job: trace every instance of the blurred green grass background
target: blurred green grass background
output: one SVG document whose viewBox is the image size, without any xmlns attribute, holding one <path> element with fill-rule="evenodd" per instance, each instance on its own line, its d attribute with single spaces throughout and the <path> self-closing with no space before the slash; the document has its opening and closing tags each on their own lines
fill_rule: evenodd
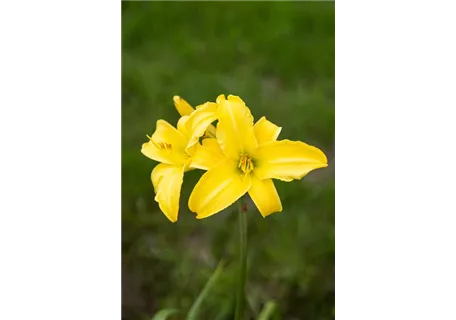
<svg viewBox="0 0 456 320">
<path fill-rule="evenodd" d="M 164 119 L 175 125 L 179 116 L 172 103 L 172 95 L 179 95 L 194 105 L 213 100 L 221 93 L 240 95 L 250 108 L 256 120 L 263 115 L 283 128 L 279 139 L 301 140 L 320 148 L 328 155 L 329 167 L 312 172 L 301 180 L 287 183 L 274 180 L 285 210 L 265 219 L 255 210 L 249 214 L 248 297 L 250 306 L 245 319 L 256 319 L 263 306 L 270 300 L 276 301 L 279 307 L 277 319 L 304 319 L 319 320 L 334 319 L 334 2 L 122 2 L 122 317 L 129 320 L 149 319 L 160 309 L 168 307 L 187 311 L 222 257 L 229 262 L 235 261 L 237 246 L 236 229 L 237 215 L 228 210 L 204 220 L 196 220 L 186 205 L 192 188 L 203 172 L 191 171 L 185 175 L 178 223 L 171 224 L 159 210 L 155 202 L 150 173 L 156 163 L 140 153 L 141 145 L 155 129 L 156 120 Z M 233 262 L 226 269 L 211 295 L 203 304 L 201 319 L 232 319 L 236 276 Z"/>
</svg>

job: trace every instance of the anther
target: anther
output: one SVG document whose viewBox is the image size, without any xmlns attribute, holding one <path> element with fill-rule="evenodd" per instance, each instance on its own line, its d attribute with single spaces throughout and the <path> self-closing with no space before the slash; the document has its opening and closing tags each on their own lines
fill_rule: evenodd
<svg viewBox="0 0 456 320">
<path fill-rule="evenodd" d="M 240 168 L 242 172 L 246 174 L 250 173 L 253 169 L 254 168 L 252 160 L 246 154 L 242 154 L 240 157 L 239 161 L 238 168 Z"/>
<path fill-rule="evenodd" d="M 171 151 L 172 149 L 172 145 L 168 143 L 164 142 L 156 142 L 152 140 L 151 139 L 152 143 L 154 143 L 156 147 L 162 150 Z"/>
</svg>

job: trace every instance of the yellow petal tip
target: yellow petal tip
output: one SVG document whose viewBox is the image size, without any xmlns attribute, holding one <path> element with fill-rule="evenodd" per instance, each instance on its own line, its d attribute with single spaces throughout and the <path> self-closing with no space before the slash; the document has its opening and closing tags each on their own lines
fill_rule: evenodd
<svg viewBox="0 0 456 320">
<path fill-rule="evenodd" d="M 282 206 L 279 207 L 281 208 L 278 208 L 271 212 L 272 211 L 266 212 L 268 213 L 263 213 L 260 211 L 261 216 L 264 218 L 265 218 L 271 215 L 282 212 L 283 210 Z"/>
<path fill-rule="evenodd" d="M 219 103 L 226 100 L 225 96 L 224 94 L 220 94 L 216 99 L 216 102 Z"/>
<path fill-rule="evenodd" d="M 245 101 L 240 97 L 235 95 L 230 95 L 232 94 L 228 95 L 227 100 L 230 102 L 237 103 L 243 105 L 245 105 Z"/>
<path fill-rule="evenodd" d="M 161 123 L 167 124 L 167 121 L 166 121 L 162 119 L 158 119 L 156 122 L 156 126 L 157 126 Z"/>
<path fill-rule="evenodd" d="M 174 95 L 176 96 L 173 96 L 173 100 L 175 107 L 181 116 L 183 116 L 190 115 L 194 110 L 194 108 L 185 100 L 179 96 L 178 95 Z"/>
</svg>

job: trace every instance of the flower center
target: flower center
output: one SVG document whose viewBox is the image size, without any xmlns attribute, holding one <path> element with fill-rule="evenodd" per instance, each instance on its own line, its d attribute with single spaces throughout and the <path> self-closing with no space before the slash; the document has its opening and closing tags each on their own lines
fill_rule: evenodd
<svg viewBox="0 0 456 320">
<path fill-rule="evenodd" d="M 246 174 L 250 173 L 253 169 L 254 167 L 252 160 L 249 158 L 247 154 L 242 154 L 239 161 L 238 168 L 240 168 L 242 172 Z"/>
</svg>

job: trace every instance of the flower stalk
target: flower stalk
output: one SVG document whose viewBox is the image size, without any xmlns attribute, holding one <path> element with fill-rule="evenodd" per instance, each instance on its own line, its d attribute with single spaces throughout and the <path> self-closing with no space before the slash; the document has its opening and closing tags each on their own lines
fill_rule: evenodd
<svg viewBox="0 0 456 320">
<path fill-rule="evenodd" d="M 239 270 L 238 274 L 239 276 L 236 303 L 235 316 L 235 320 L 239 320 L 243 319 L 243 315 L 245 302 L 245 287 L 246 283 L 247 261 L 247 207 L 245 202 L 242 197 L 238 202 L 238 210 L 239 242 Z"/>
</svg>

